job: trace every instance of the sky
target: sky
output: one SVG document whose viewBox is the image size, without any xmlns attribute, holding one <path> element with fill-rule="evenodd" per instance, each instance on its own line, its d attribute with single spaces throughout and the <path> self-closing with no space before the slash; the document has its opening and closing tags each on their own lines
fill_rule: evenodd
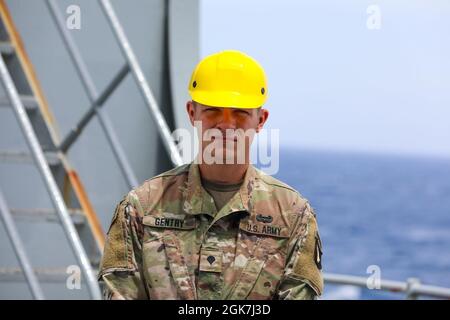
<svg viewBox="0 0 450 320">
<path fill-rule="evenodd" d="M 336 1 L 328 0 L 301 1 L 297 0 L 200 0 L 200 53 L 202 57 L 224 49 L 236 49 L 247 53 L 260 62 L 267 72 L 269 97 L 265 106 L 270 113 L 266 128 L 280 128 L 280 145 L 331 150 L 375 152 L 450 157 L 450 2 L 445 0 L 385 0 L 381 1 L 349 0 Z"/>
</svg>

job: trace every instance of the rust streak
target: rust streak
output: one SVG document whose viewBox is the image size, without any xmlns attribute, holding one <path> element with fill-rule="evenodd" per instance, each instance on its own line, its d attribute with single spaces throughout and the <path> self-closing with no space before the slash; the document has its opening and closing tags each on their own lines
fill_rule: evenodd
<svg viewBox="0 0 450 320">
<path fill-rule="evenodd" d="M 4 0 L 0 0 L 0 12 L 2 20 L 8 32 L 11 44 L 12 44 L 19 59 L 23 70 L 33 93 L 33 94 L 37 101 L 41 112 L 50 132 L 52 138 L 55 145 L 59 144 L 59 138 L 58 131 L 54 117 L 49 108 L 48 103 L 43 93 L 43 91 L 38 80 L 30 59 L 27 54 L 21 38 L 13 21 L 7 6 Z"/>
<path fill-rule="evenodd" d="M 103 251 L 105 240 L 105 236 L 99 220 L 88 197 L 82 184 L 77 174 L 74 170 L 69 170 L 68 173 L 70 181 L 73 187 L 81 206 L 90 226 L 100 251 L 101 252 Z"/>
</svg>

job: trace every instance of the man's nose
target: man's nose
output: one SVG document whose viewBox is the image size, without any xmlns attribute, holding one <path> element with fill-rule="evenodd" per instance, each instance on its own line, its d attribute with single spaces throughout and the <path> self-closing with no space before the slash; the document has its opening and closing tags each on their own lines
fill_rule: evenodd
<svg viewBox="0 0 450 320">
<path fill-rule="evenodd" d="M 228 129 L 235 129 L 236 127 L 236 122 L 233 116 L 232 110 L 228 108 L 224 108 L 222 112 L 222 118 L 221 116 L 219 123 L 218 121 L 217 127 L 223 130 Z"/>
</svg>

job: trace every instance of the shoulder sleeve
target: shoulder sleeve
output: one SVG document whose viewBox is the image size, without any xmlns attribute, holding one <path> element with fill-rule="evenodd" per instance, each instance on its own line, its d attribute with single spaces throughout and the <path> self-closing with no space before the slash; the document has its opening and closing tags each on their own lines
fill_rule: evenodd
<svg viewBox="0 0 450 320">
<path fill-rule="evenodd" d="M 304 208 L 293 231 L 288 252 L 288 256 L 284 274 L 279 286 L 278 297 L 282 299 L 313 299 L 321 295 L 323 291 L 322 262 L 322 245 L 318 229 L 315 213 L 307 202 Z"/>
<path fill-rule="evenodd" d="M 99 270 L 98 278 L 103 287 L 104 298 L 109 299 L 147 299 L 145 283 L 141 273 L 141 269 L 142 259 L 141 255 L 142 243 L 142 216 L 136 208 L 132 195 L 128 194 L 120 202 L 115 209 L 111 224 L 107 233 L 107 237 Z"/>
</svg>

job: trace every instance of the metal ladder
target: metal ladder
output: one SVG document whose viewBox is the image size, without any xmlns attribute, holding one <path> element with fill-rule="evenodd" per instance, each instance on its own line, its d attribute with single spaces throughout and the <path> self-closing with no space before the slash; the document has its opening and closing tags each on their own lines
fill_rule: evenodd
<svg viewBox="0 0 450 320">
<path fill-rule="evenodd" d="M 99 299 L 101 295 L 93 270 L 98 264 L 104 244 L 104 233 L 87 195 L 75 171 L 70 165 L 66 154 L 93 117 L 97 116 L 129 188 L 137 186 L 137 180 L 118 140 L 108 117 L 101 108 L 129 72 L 131 72 L 157 127 L 165 147 L 174 165 L 182 165 L 181 157 L 169 129 L 111 4 L 108 0 L 99 0 L 100 5 L 120 46 L 126 62 L 103 92 L 99 94 L 75 43 L 67 31 L 63 17 L 55 1 L 47 0 L 47 5 L 66 46 L 90 100 L 91 106 L 66 137 L 60 139 L 57 133 L 56 125 L 14 25 L 4 1 L 0 0 L 1 19 L 0 24 L 0 72 L 2 81 L 7 93 L 7 99 L 0 100 L 0 105 L 11 104 L 31 151 L 31 156 L 25 152 L 0 152 L 0 160 L 19 161 L 27 161 L 34 160 L 44 180 L 59 219 L 85 277 L 92 298 Z M 34 298 L 42 299 L 43 295 L 25 252 L 11 214 L 0 188 L 0 210 L 10 238 Z M 27 214 L 34 214 L 39 210 L 29 209 Z M 44 210 L 48 214 L 54 210 Z"/>
<path fill-rule="evenodd" d="M 102 298 L 91 263 L 97 263 L 103 241 L 103 233 L 96 215 L 75 172 L 70 166 L 69 161 L 57 146 L 59 142 L 57 131 L 46 101 L 36 77 L 31 63 L 25 51 L 22 43 L 5 3 L 1 0 L 0 5 L 1 20 L 0 24 L 1 46 L 0 69 L 0 77 L 7 96 L 3 101 L 3 105 L 11 105 L 30 150 L 30 154 L 22 151 L 1 151 L 2 160 L 17 162 L 24 158 L 32 158 L 36 165 L 44 181 L 57 215 L 85 278 L 92 298 L 97 299 Z M 24 271 L 34 298 L 42 299 L 43 295 L 32 269 L 13 219 L 2 192 L 0 190 L 0 202 L 3 220 L 19 261 Z M 70 212 L 82 212 L 88 223 L 87 227 L 84 221 L 76 228 Z M 27 214 L 36 214 L 35 210 L 29 209 Z M 46 212 L 53 213 L 53 209 Z"/>
<path fill-rule="evenodd" d="M 111 28 L 125 59 L 125 63 L 119 70 L 100 95 L 94 84 L 91 76 L 76 44 L 65 25 L 65 21 L 55 0 L 46 0 L 47 5 L 68 51 L 91 103 L 89 110 L 83 115 L 77 124 L 61 143 L 61 151 L 62 149 L 65 153 L 81 134 L 84 128 L 96 114 L 123 174 L 130 188 L 137 186 L 137 180 L 112 126 L 109 119 L 102 109 L 103 105 L 124 79 L 130 71 L 131 72 L 139 89 L 158 130 L 165 148 L 174 166 L 182 165 L 182 160 L 178 148 L 173 139 L 169 128 L 147 81 L 116 14 L 109 0 L 98 0 L 101 8 Z"/>
</svg>

